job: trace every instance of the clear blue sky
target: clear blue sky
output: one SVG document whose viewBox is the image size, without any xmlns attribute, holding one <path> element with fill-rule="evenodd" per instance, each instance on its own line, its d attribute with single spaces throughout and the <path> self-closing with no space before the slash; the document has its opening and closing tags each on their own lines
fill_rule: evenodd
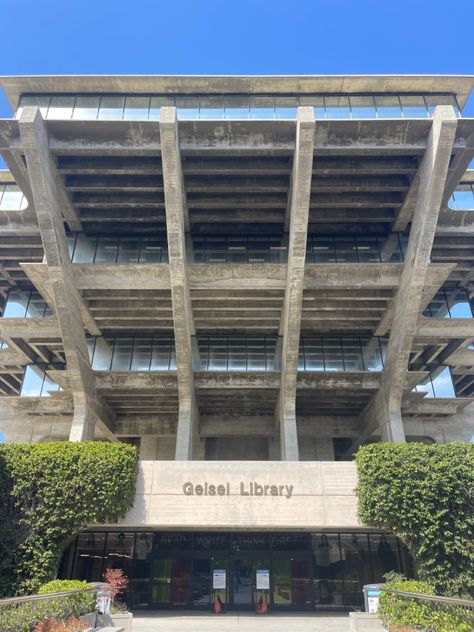
<svg viewBox="0 0 474 632">
<path fill-rule="evenodd" d="M 439 73 L 474 74 L 474 0 L 376 0 L 240 0 L 233 2 L 222 0 L 49 0 L 42 2 L 36 0 L 5 0 L 1 3 L 0 74 L 71 74 L 82 73 L 105 74 L 187 73 L 194 74 L 300 74 Z M 9 108 L 4 98 L 0 102 L 0 116 L 10 116 Z M 466 114 L 474 115 L 474 101 L 472 97 Z"/>
</svg>

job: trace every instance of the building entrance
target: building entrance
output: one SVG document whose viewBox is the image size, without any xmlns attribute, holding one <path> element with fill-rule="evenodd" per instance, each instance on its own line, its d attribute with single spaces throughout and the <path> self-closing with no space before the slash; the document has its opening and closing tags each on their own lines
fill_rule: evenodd
<svg viewBox="0 0 474 632">
<path fill-rule="evenodd" d="M 396 538 L 380 533 L 277 533 L 141 532 L 81 532 L 63 555 L 60 577 L 100 581 L 106 567 L 122 568 L 130 580 L 126 602 L 132 609 L 212 609 L 217 599 L 224 610 L 255 610 L 263 604 L 272 610 L 314 610 L 347 609 L 362 606 L 362 588 L 364 584 L 381 581 L 387 571 L 409 572 L 409 558 Z"/>
</svg>

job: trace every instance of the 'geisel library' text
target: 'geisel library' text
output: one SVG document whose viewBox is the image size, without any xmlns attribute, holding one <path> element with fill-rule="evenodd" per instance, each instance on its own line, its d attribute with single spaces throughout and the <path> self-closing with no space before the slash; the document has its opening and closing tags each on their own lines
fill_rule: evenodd
<svg viewBox="0 0 474 632">
<path fill-rule="evenodd" d="M 292 497 L 294 486 L 290 485 L 260 484 L 256 482 L 240 482 L 236 490 L 234 490 L 229 482 L 218 484 L 212 484 L 205 482 L 202 484 L 194 484 L 190 481 L 183 484 L 183 493 L 188 496 L 227 496 L 231 495 L 252 496 L 266 496 L 283 497 L 289 499 Z"/>
</svg>

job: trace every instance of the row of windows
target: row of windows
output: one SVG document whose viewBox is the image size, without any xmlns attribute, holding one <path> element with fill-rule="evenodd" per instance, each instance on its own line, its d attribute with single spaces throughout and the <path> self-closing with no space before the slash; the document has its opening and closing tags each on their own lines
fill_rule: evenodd
<svg viewBox="0 0 474 632">
<path fill-rule="evenodd" d="M 8 318 L 44 318 L 52 315 L 53 313 L 51 309 L 38 292 L 34 290 L 11 290 L 8 295 L 7 301 L 4 308 L 3 317 Z"/>
<path fill-rule="evenodd" d="M 474 184 L 460 184 L 451 196 L 448 202 L 448 206 L 453 210 L 474 210 Z"/>
<path fill-rule="evenodd" d="M 27 207 L 28 203 L 26 198 L 16 184 L 0 184 L 0 211 L 23 210 Z"/>
<path fill-rule="evenodd" d="M 68 235 L 69 250 L 72 262 L 85 264 L 130 263 L 168 263 L 168 257 L 166 235 L 157 238 L 89 237 L 82 233 Z M 288 248 L 280 237 L 264 236 L 255 237 L 251 236 L 201 236 L 193 238 L 193 260 L 197 263 L 286 263 Z M 306 262 L 311 263 L 342 262 L 366 263 L 383 261 L 383 249 L 387 238 L 373 237 L 316 237 L 310 236 L 308 240 Z M 407 237 L 397 233 L 398 242 L 389 259 L 392 263 L 403 261 L 407 244 Z"/>
<path fill-rule="evenodd" d="M 21 115 L 22 108 L 27 105 L 38 105 L 45 119 L 102 120 L 159 120 L 161 107 L 175 106 L 180 120 L 211 119 L 295 119 L 297 106 L 313 106 L 316 119 L 411 118 L 426 118 L 432 116 L 436 105 L 452 105 L 459 116 L 460 112 L 454 95 L 350 95 L 260 96 L 157 96 L 87 95 L 67 96 L 29 95 L 21 98 L 17 116 Z"/>
<path fill-rule="evenodd" d="M 432 318 L 473 318 L 474 314 L 467 290 L 463 288 L 456 288 L 450 291 L 445 289 L 439 290 L 434 297 L 423 313 L 424 316 Z"/>
<path fill-rule="evenodd" d="M 382 371 L 386 351 L 386 342 L 377 338 L 369 339 L 347 337 L 343 338 L 328 337 L 315 342 L 311 339 L 305 338 L 301 339 L 298 370 L 303 371 Z M 175 370 L 176 366 L 173 341 L 169 339 L 128 339 L 120 340 L 96 338 L 88 341 L 92 367 L 96 370 L 128 371 Z M 213 345 L 209 344 L 206 351 L 206 344 L 201 341 L 204 347 L 198 369 L 205 371 L 275 371 L 279 363 L 276 357 L 274 340 L 250 343 L 246 348 L 231 345 L 227 346 L 216 344 L 212 353 Z M 61 387 L 48 376 L 44 365 L 28 365 L 25 369 L 20 395 L 24 397 L 49 397 L 51 392 L 60 391 Z M 429 374 L 413 391 L 426 394 L 427 398 L 455 398 L 456 394 L 449 367 L 440 367 L 436 371 Z M 224 355 L 226 347 L 228 355 Z"/>
</svg>

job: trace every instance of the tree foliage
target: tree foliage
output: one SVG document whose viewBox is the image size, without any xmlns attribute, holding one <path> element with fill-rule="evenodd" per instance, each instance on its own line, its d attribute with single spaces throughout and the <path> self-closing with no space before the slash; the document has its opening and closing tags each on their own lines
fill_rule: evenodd
<svg viewBox="0 0 474 632">
<path fill-rule="evenodd" d="M 474 597 L 474 445 L 462 443 L 424 445 L 416 443 L 383 443 L 368 445 L 360 449 L 356 456 L 359 481 L 357 490 L 359 502 L 359 517 L 365 524 L 386 529 L 400 538 L 408 548 L 413 558 L 417 578 L 428 582 L 441 594 Z"/>
<path fill-rule="evenodd" d="M 65 441 L 31 445 L 9 444 L 0 445 L 0 597 L 35 592 L 41 584 L 56 577 L 60 557 L 66 545 L 78 531 L 92 524 L 114 521 L 123 516 L 133 503 L 137 468 L 137 455 L 135 447 L 122 443 L 94 442 L 73 443 Z"/>
</svg>

